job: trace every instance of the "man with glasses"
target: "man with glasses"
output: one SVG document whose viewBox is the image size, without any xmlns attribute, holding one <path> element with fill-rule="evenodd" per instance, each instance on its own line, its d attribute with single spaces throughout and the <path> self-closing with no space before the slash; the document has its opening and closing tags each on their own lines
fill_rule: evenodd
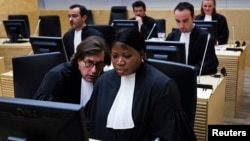
<svg viewBox="0 0 250 141">
<path fill-rule="evenodd" d="M 50 70 L 44 77 L 33 99 L 42 100 L 54 101 L 61 102 L 74 103 L 84 105 L 87 103 L 91 95 L 93 88 L 93 84 L 97 79 L 102 72 L 105 65 L 110 65 L 111 60 L 110 59 L 110 53 L 107 45 L 105 41 L 101 37 L 95 36 L 88 37 L 79 44 L 76 50 L 76 52 L 71 58 L 70 62 L 66 62 L 58 65 Z"/>
<path fill-rule="evenodd" d="M 63 38 L 64 43 L 68 58 L 70 59 L 75 52 L 76 50 L 77 45 L 83 40 L 88 37 L 93 35 L 103 37 L 103 35 L 98 31 L 86 25 L 87 17 L 87 10 L 85 6 L 77 4 L 74 4 L 69 7 L 68 16 L 68 17 L 71 27 L 64 35 Z"/>
</svg>

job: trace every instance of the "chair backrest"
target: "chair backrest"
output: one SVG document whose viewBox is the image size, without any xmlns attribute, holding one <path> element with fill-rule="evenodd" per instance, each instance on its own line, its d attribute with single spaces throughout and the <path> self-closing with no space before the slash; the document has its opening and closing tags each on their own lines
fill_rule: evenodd
<svg viewBox="0 0 250 141">
<path fill-rule="evenodd" d="M 111 46 L 112 43 L 114 39 L 114 28 L 110 25 L 88 25 L 88 26 L 93 28 L 99 31 L 103 34 L 105 40 L 108 45 Z"/>
<path fill-rule="evenodd" d="M 30 32 L 30 25 L 28 15 L 8 15 L 8 20 L 24 20 L 27 26 L 29 35 L 29 37 L 31 33 Z"/>
<path fill-rule="evenodd" d="M 32 99 L 40 84 L 45 74 L 46 73 L 55 66 L 63 62 L 63 57 L 61 53 L 59 52 L 50 52 L 52 53 L 36 54 L 21 56 L 16 56 L 12 58 L 13 72 L 14 92 L 14 96 L 18 98 L 23 98 Z"/>
<path fill-rule="evenodd" d="M 179 88 L 181 95 L 181 100 L 182 106 L 187 115 L 190 120 L 193 127 L 194 127 L 195 115 L 196 111 L 197 97 L 197 72 L 195 68 L 195 67 L 188 65 L 180 63 L 173 62 L 160 60 L 152 59 L 148 59 L 149 63 L 171 78 L 176 81 L 177 84 Z"/>
<path fill-rule="evenodd" d="M 157 27 L 157 33 L 162 32 L 166 33 L 166 20 L 164 19 L 155 19 Z"/>
<path fill-rule="evenodd" d="M 46 36 L 59 37 L 63 36 L 61 34 L 61 30 L 60 17 L 57 15 L 48 15 L 44 16 L 39 16 L 40 23 L 39 24 L 39 36 Z"/>
<path fill-rule="evenodd" d="M 93 10 L 88 10 L 87 13 L 87 19 L 86 24 L 90 25 L 88 24 L 94 24 L 93 16 L 92 11 Z"/>
<path fill-rule="evenodd" d="M 111 9 L 110 17 L 109 22 L 109 26 L 111 24 L 113 20 L 123 19 L 127 19 L 127 7 L 125 6 L 112 6 Z"/>
</svg>

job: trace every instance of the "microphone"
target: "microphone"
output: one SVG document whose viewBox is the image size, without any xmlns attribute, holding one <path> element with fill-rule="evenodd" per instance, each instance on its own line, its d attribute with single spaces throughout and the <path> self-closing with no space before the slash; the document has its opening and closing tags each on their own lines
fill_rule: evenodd
<svg viewBox="0 0 250 141">
<path fill-rule="evenodd" d="M 150 31 L 150 32 L 147 37 L 146 39 L 147 41 L 150 37 L 152 33 L 156 26 L 156 24 L 155 22 L 153 26 Z"/>
<path fill-rule="evenodd" d="M 232 26 L 232 33 L 233 39 L 233 43 L 235 43 L 235 35 L 234 30 L 234 26 Z"/>
<path fill-rule="evenodd" d="M 34 36 L 37 35 L 38 29 L 39 28 L 41 19 L 39 19 L 35 29 L 34 35 L 33 33 Z"/>
<path fill-rule="evenodd" d="M 210 36 L 210 32 L 207 37 L 207 43 L 206 41 L 205 51 L 204 52 L 202 61 L 199 73 L 199 76 L 197 86 L 198 88 L 209 89 L 213 89 L 213 86 L 208 84 L 202 84 L 200 83 L 200 79 L 202 71 L 205 58 L 208 45 L 211 35 Z"/>
</svg>

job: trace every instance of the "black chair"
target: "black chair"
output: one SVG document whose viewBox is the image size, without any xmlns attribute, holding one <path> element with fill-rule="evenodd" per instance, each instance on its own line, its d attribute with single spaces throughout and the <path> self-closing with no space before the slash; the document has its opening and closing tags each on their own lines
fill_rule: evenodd
<svg viewBox="0 0 250 141">
<path fill-rule="evenodd" d="M 125 19 L 123 20 L 127 19 L 127 7 L 125 6 L 112 6 L 111 9 L 110 17 L 109 21 L 109 25 L 113 23 L 111 22 L 114 20 L 123 19 L 121 20 Z"/>
<path fill-rule="evenodd" d="M 17 98 L 21 98 L 32 99 L 40 84 L 45 74 L 46 73 L 55 66 L 63 62 L 63 57 L 61 53 L 59 52 L 53 52 L 51 53 L 37 54 L 21 56 L 17 56 L 12 58 L 13 72 L 14 92 L 14 96 Z"/>
<path fill-rule="evenodd" d="M 161 32 L 166 33 L 166 20 L 164 19 L 155 19 L 156 23 L 157 27 L 156 25 L 157 29 L 157 33 Z"/>
<path fill-rule="evenodd" d="M 61 30 L 60 17 L 57 15 L 48 15 L 44 16 L 39 16 L 40 23 L 39 24 L 39 36 L 46 36 L 59 37 L 63 36 L 61 34 Z"/>
<path fill-rule="evenodd" d="M 112 43 L 114 39 L 114 28 L 110 25 L 88 25 L 88 26 L 93 28 L 101 32 L 102 33 L 105 40 L 107 44 L 111 47 Z"/>
<path fill-rule="evenodd" d="M 180 90 L 181 94 L 181 100 L 182 106 L 187 115 L 190 120 L 193 127 L 194 127 L 195 116 L 196 112 L 197 96 L 197 73 L 196 69 L 192 66 L 174 62 L 160 60 L 152 59 L 148 59 L 149 63 L 164 73 L 174 80 L 175 80 Z"/>
<path fill-rule="evenodd" d="M 26 24 L 28 31 L 29 34 L 27 35 L 30 36 L 30 25 L 28 15 L 8 15 L 8 20 L 24 20 Z"/>
<path fill-rule="evenodd" d="M 93 16 L 92 11 L 93 10 L 88 10 L 87 13 L 87 19 L 86 24 L 90 25 L 88 24 L 94 24 Z"/>
</svg>

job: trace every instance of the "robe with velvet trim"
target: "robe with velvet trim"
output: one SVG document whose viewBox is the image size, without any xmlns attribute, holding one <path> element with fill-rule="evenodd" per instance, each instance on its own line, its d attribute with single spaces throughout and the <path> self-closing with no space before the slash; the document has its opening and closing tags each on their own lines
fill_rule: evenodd
<svg viewBox="0 0 250 141">
<path fill-rule="evenodd" d="M 74 37 L 75 31 L 74 29 L 70 29 L 69 31 L 64 34 L 63 39 L 64 44 L 68 59 L 70 60 L 70 59 L 74 53 Z M 88 37 L 91 36 L 98 36 L 104 38 L 104 37 L 101 32 L 98 31 L 90 27 L 86 26 L 82 29 L 81 37 L 82 41 Z"/>
<path fill-rule="evenodd" d="M 191 65 L 195 67 L 197 71 L 197 75 L 199 74 L 206 46 L 208 32 L 204 30 L 200 29 L 195 26 L 194 27 L 191 32 L 190 36 L 189 47 L 188 64 Z M 215 47 L 213 43 L 213 40 L 209 40 L 209 41 L 203 65 L 201 74 L 204 75 L 213 74 L 217 72 L 217 68 L 219 64 L 218 59 L 215 53 Z M 166 39 L 166 40 L 171 41 L 179 41 L 181 36 L 181 34 L 180 30 L 176 29 L 169 33 L 168 35 Z"/>
<path fill-rule="evenodd" d="M 220 14 L 217 13 L 212 16 L 212 20 L 216 20 L 217 22 L 217 38 L 220 46 L 222 44 L 227 44 L 228 42 L 229 35 L 229 31 L 227 22 L 226 17 Z M 204 20 L 205 16 L 206 15 L 197 15 L 196 18 L 196 20 Z"/>
<path fill-rule="evenodd" d="M 132 116 L 134 123 L 134 128 L 130 129 L 121 129 L 117 130 L 109 128 L 106 128 L 107 118 L 120 86 L 121 77 L 113 69 L 102 74 L 95 84 L 91 99 L 87 104 L 85 108 L 86 112 L 86 116 L 88 120 L 89 134 L 91 138 L 107 141 L 151 141 L 157 137 L 162 141 L 194 141 L 196 140 L 193 129 L 187 116 L 182 109 L 179 89 L 174 81 L 147 63 L 143 63 L 136 73 L 135 80 L 135 86 L 132 107 Z"/>
</svg>

